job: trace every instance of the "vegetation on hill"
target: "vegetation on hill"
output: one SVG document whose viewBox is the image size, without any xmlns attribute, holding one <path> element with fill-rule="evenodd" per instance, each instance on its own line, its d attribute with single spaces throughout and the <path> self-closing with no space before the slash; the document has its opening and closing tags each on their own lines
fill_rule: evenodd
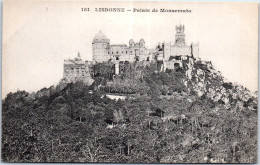
<svg viewBox="0 0 260 165">
<path fill-rule="evenodd" d="M 35 93 L 28 93 L 24 91 L 18 91 L 14 93 L 9 93 L 3 101 L 2 108 L 2 160 L 8 162 L 107 162 L 130 163 L 255 163 L 257 159 L 257 98 L 252 96 L 245 98 L 238 96 L 234 99 L 229 99 L 228 103 L 222 102 L 218 98 L 214 100 L 208 92 L 198 97 L 193 83 L 187 79 L 186 73 L 184 69 L 168 70 L 158 73 L 156 64 L 145 65 L 127 64 L 121 75 L 113 76 L 114 67 L 106 64 L 106 69 L 101 69 L 105 64 L 94 65 L 93 73 L 95 81 L 92 86 L 87 86 L 80 82 L 72 84 L 61 84 L 55 87 L 45 88 Z M 213 77 L 210 73 L 206 73 L 208 82 L 212 85 L 207 84 L 207 88 L 225 88 L 228 97 L 235 92 L 245 94 L 243 90 L 230 83 L 223 83 L 218 76 Z M 113 93 L 129 95 L 125 100 L 111 100 L 104 94 Z M 194 79 L 198 77 L 193 74 Z"/>
</svg>

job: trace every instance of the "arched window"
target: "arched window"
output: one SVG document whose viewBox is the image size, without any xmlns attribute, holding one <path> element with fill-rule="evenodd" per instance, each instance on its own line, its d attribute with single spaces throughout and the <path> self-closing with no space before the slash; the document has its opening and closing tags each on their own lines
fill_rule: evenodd
<svg viewBox="0 0 260 165">
<path fill-rule="evenodd" d="M 180 64 L 178 63 L 174 63 L 174 67 L 175 69 L 180 67 Z"/>
</svg>

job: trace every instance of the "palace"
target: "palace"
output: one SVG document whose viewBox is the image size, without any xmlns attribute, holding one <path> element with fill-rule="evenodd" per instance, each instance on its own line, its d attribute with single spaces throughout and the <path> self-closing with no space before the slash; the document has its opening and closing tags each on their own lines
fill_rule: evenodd
<svg viewBox="0 0 260 165">
<path fill-rule="evenodd" d="M 157 46 L 157 61 L 163 61 L 163 70 L 169 69 L 173 69 L 177 67 L 182 67 L 184 61 L 187 62 L 191 62 L 196 59 L 199 59 L 199 44 L 196 44 L 192 43 L 189 45 L 186 44 L 184 31 L 185 29 L 184 25 L 178 25 L 180 26 L 176 26 L 176 31 L 174 43 L 173 45 L 170 43 L 161 43 L 163 44 Z"/>
<path fill-rule="evenodd" d="M 72 59 L 70 59 L 64 60 L 64 69 L 62 82 L 65 83 L 69 83 L 73 82 L 74 83 L 77 81 L 81 81 L 89 85 L 91 85 L 92 84 L 94 80 L 91 77 L 89 70 L 88 62 L 86 60 L 85 62 L 81 59 L 80 54 L 79 52 L 77 56 L 74 60 Z"/>
<path fill-rule="evenodd" d="M 133 39 L 129 39 L 129 47 L 125 44 L 113 44 L 115 45 L 110 44 L 110 40 L 100 31 L 94 38 L 92 44 L 92 48 L 93 62 L 97 63 L 98 62 L 105 62 L 110 61 L 114 62 L 119 61 L 127 61 L 131 62 L 138 61 L 149 60 L 149 52 L 147 48 L 145 47 L 145 43 L 144 39 L 140 39 L 140 41 L 135 43 Z"/>
<path fill-rule="evenodd" d="M 175 27 L 176 32 L 174 42 L 173 44 L 165 42 L 157 45 L 156 49 L 148 49 L 145 44 L 145 40 L 140 38 L 139 42 L 134 42 L 134 40 L 130 39 L 128 44 L 110 44 L 110 39 L 107 38 L 101 31 L 97 34 L 95 36 L 92 42 L 92 53 L 93 61 L 90 63 L 82 61 L 79 54 L 74 60 L 69 59 L 64 61 L 64 71 L 63 82 L 74 82 L 80 80 L 89 84 L 94 81 L 91 78 L 89 69 L 91 65 L 96 63 L 111 62 L 115 65 L 115 74 L 120 74 L 120 62 L 143 62 L 147 63 L 152 62 L 159 62 L 162 64 L 158 71 L 164 71 L 167 69 L 175 69 L 179 67 L 183 67 L 184 63 L 192 64 L 195 60 L 199 60 L 199 44 L 192 43 L 188 45 L 186 44 L 184 31 L 185 29 L 184 25 L 180 25 Z"/>
<path fill-rule="evenodd" d="M 110 44 L 110 40 L 100 31 L 94 38 L 92 44 L 92 55 L 94 63 L 106 62 L 110 61 L 116 64 L 121 61 L 135 62 L 136 61 L 154 61 L 154 60 L 163 62 L 163 70 L 169 69 L 173 69 L 176 67 L 182 67 L 183 61 L 191 59 L 199 59 L 199 44 L 192 43 L 189 45 L 186 44 L 184 31 L 185 29 L 184 25 L 180 25 L 175 27 L 176 31 L 174 43 L 173 45 L 170 43 L 164 43 L 160 44 L 154 49 L 148 49 L 145 45 L 145 40 L 140 38 L 140 42 L 134 42 L 133 38 L 129 40 L 129 45 L 123 44 L 113 44 L 115 45 Z"/>
<path fill-rule="evenodd" d="M 162 57 L 166 60 L 170 60 L 168 59 L 172 56 L 186 56 L 198 58 L 199 52 L 199 46 L 198 44 L 194 44 L 192 43 L 188 46 L 187 44 L 186 46 L 184 30 L 184 25 L 179 25 L 181 26 L 176 26 L 175 42 L 172 46 L 171 43 L 167 43 L 163 44 L 163 49 L 164 57 Z"/>
</svg>

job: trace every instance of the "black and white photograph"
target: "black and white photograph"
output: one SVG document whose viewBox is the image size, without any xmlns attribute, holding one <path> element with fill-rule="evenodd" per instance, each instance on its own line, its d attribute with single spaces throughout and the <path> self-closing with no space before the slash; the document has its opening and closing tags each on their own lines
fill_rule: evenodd
<svg viewBox="0 0 260 165">
<path fill-rule="evenodd" d="M 175 163 L 257 163 L 258 77 L 258 2 L 185 2 L 163 1 L 113 1 L 65 0 L 4 0 L 2 18 L 2 96 L 1 161 L 8 163 L 81 163 Z"/>
</svg>

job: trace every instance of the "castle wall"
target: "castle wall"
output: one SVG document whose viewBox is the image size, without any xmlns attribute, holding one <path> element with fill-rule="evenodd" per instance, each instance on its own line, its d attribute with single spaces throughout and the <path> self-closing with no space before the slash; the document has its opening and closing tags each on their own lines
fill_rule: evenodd
<svg viewBox="0 0 260 165">
<path fill-rule="evenodd" d="M 183 67 L 182 62 L 183 61 L 174 60 L 170 60 L 172 61 L 164 61 L 163 64 L 163 70 L 165 71 L 167 69 L 176 69 L 178 67 Z"/>
<path fill-rule="evenodd" d="M 189 46 L 185 46 L 179 47 L 174 45 L 172 46 L 171 47 L 171 56 L 179 56 L 177 55 L 191 56 L 191 48 Z"/>
<path fill-rule="evenodd" d="M 145 48 L 141 48 L 139 49 L 140 53 L 139 51 L 140 61 L 147 61 L 147 58 L 149 58 L 149 50 Z"/>
<path fill-rule="evenodd" d="M 73 82 L 77 80 L 75 79 L 78 79 L 85 78 L 87 75 L 86 69 L 84 64 L 80 65 L 74 64 L 64 64 L 64 78 L 69 81 L 67 82 Z"/>
<path fill-rule="evenodd" d="M 64 60 L 64 64 L 63 79 L 66 83 L 71 83 L 71 82 L 75 83 L 77 81 L 83 81 L 89 85 L 94 81 L 91 78 L 88 65 L 81 60 L 76 58 L 75 60 Z"/>
<path fill-rule="evenodd" d="M 163 48 L 164 56 L 164 60 L 170 60 L 168 59 L 172 56 L 191 56 L 191 47 L 189 46 L 182 46 L 170 45 L 170 43 L 165 43 Z"/>
<path fill-rule="evenodd" d="M 171 43 L 164 43 L 163 47 L 164 57 L 165 60 L 169 60 L 169 58 L 171 55 Z"/>
<path fill-rule="evenodd" d="M 164 54 L 163 53 L 165 52 L 162 51 L 158 51 L 157 57 L 157 61 L 163 61 L 164 59 Z"/>
<path fill-rule="evenodd" d="M 195 59 L 199 59 L 199 44 L 192 44 L 193 51 L 193 55 Z"/>
<path fill-rule="evenodd" d="M 139 48 L 133 47 L 135 48 L 130 48 L 125 45 L 110 45 L 109 48 L 93 48 L 93 61 L 101 62 L 108 61 L 111 59 L 114 63 L 116 60 L 123 61 L 135 62 L 137 58 L 140 61 L 146 61 L 148 56 L 150 60 L 149 52 L 148 49 L 144 48 Z"/>
<path fill-rule="evenodd" d="M 134 54 L 129 52 L 133 51 L 131 50 L 125 45 L 111 45 L 109 51 L 111 55 L 112 53 L 112 61 L 115 62 L 116 60 L 123 61 L 134 61 Z"/>
</svg>

